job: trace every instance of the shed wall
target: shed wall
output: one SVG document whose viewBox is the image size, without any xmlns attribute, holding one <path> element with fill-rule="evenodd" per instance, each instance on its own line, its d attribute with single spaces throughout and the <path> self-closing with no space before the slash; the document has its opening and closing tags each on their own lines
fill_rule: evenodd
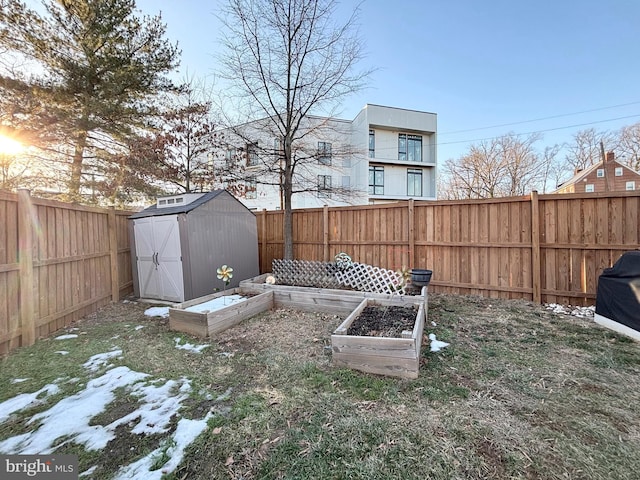
<svg viewBox="0 0 640 480">
<path fill-rule="evenodd" d="M 233 268 L 233 275 L 228 288 L 237 287 L 240 281 L 259 275 L 257 224 L 254 214 L 230 194 L 224 191 L 212 200 L 200 206 L 187 214 L 183 227 L 186 231 L 185 258 L 185 272 L 190 271 L 191 286 L 185 281 L 185 288 L 190 288 L 185 293 L 185 298 L 194 298 L 208 294 L 225 286 L 217 277 L 216 269 L 225 264 Z"/>
</svg>

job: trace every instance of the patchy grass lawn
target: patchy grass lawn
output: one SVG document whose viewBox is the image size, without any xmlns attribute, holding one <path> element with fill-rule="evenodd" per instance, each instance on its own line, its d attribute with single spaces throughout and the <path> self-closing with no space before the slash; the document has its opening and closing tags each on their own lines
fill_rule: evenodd
<svg viewBox="0 0 640 480">
<path fill-rule="evenodd" d="M 554 313 L 526 302 L 431 294 L 426 332 L 452 345 L 434 354 L 425 340 L 419 379 L 411 381 L 380 377 L 331 366 L 330 333 L 343 319 L 334 316 L 279 310 L 261 314 L 217 336 L 200 354 L 175 347 L 179 343 L 205 344 L 202 340 L 169 331 L 167 321 L 143 316 L 146 305 L 131 303 L 114 304 L 76 325 L 78 338 L 44 340 L 14 353 L 0 362 L 0 454 L 45 426 L 41 417 L 66 398 L 85 395 L 87 383 L 116 369 L 144 376 L 144 387 L 165 388 L 175 407 L 167 409 L 162 432 L 133 433 L 154 409 L 141 410 L 141 382 L 116 388 L 105 409 L 88 420 L 94 430 L 110 425 L 112 436 L 103 448 L 92 448 L 71 434 L 50 439 L 52 451 L 79 454 L 81 471 L 92 472 L 84 478 L 103 479 L 160 477 L 176 456 L 180 420 L 206 421 L 208 427 L 187 446 L 180 464 L 164 478 L 177 479 L 412 479 L 530 478 L 535 479 L 636 479 L 640 470 L 640 346 L 587 320 Z M 92 355 L 120 350 L 92 369 L 84 365 Z M 136 477 L 126 469 L 149 454 L 146 472 Z M 16 410 L 14 398 L 53 385 Z"/>
</svg>

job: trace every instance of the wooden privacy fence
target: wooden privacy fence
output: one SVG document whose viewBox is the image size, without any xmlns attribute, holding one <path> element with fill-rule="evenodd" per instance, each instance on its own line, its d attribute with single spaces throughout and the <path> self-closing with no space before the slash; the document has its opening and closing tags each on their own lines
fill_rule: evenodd
<svg viewBox="0 0 640 480">
<path fill-rule="evenodd" d="M 297 260 L 331 261 L 338 252 L 347 252 L 354 261 L 394 270 L 404 267 L 433 269 L 430 291 L 508 298 L 522 298 L 540 302 L 586 305 L 594 303 L 598 276 L 626 251 L 640 248 L 640 191 L 603 194 L 540 195 L 472 201 L 400 202 L 391 204 L 294 210 L 294 255 Z M 131 212 L 80 206 L 33 198 L 25 190 L 15 194 L 0 192 L 0 355 L 59 329 L 132 291 L 132 271 L 127 218 Z M 283 211 L 265 211 L 257 215 L 261 273 L 270 272 L 272 259 L 283 258 Z"/>
<path fill-rule="evenodd" d="M 609 267 L 626 251 L 640 248 L 640 191 L 602 194 L 566 194 L 539 195 L 535 192 L 528 196 L 483 200 L 421 202 L 408 201 L 389 204 L 295 210 L 293 214 L 294 257 L 301 260 L 330 261 L 339 252 L 347 252 L 354 261 L 396 270 L 404 267 L 432 269 L 431 291 L 461 294 L 477 294 L 492 297 L 528 299 L 537 302 L 583 305 L 594 304 L 598 277 L 604 268 Z M 263 211 L 257 214 L 261 273 L 270 272 L 272 259 L 283 258 L 283 211 Z"/>
<path fill-rule="evenodd" d="M 21 190 L 17 195 L 0 191 L 0 356 L 19 346 L 32 344 L 38 337 L 45 336 L 96 310 L 110 301 L 115 301 L 132 290 L 132 279 L 127 217 L 131 212 L 81 206 L 30 197 L 28 190 Z"/>
</svg>

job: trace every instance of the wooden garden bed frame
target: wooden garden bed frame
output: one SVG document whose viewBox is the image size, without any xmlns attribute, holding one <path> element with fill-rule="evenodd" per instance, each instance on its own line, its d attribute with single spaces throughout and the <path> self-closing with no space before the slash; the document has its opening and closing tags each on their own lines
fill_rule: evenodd
<svg viewBox="0 0 640 480">
<path fill-rule="evenodd" d="M 187 311 L 186 308 L 218 298 L 235 294 L 243 295 L 244 294 L 238 287 L 230 290 L 216 293 L 181 303 L 169 308 L 169 329 L 204 337 L 212 336 L 229 328 L 257 314 L 274 308 L 273 292 L 264 292 L 241 301 L 219 309 L 205 313 Z"/>
<path fill-rule="evenodd" d="M 386 300 L 366 298 L 358 306 L 333 333 L 331 337 L 334 364 L 347 367 L 365 372 L 410 379 L 418 378 L 421 347 L 423 332 L 426 319 L 426 303 L 421 301 L 415 301 L 412 306 L 417 307 L 416 319 L 412 331 L 403 331 L 400 338 L 369 336 L 348 335 L 347 332 L 352 323 L 362 312 L 368 306 L 398 306 L 394 299 Z"/>
<path fill-rule="evenodd" d="M 290 308 L 304 311 L 321 312 L 347 316 L 345 321 L 334 331 L 331 337 L 334 364 L 351 368 L 365 372 L 410 379 L 418 378 L 419 364 L 423 330 L 427 316 L 427 287 L 421 288 L 421 295 L 394 295 L 348 290 L 265 284 L 268 273 L 247 280 L 241 281 L 238 288 L 205 296 L 176 305 L 169 309 L 170 328 L 203 337 L 212 336 L 237 324 L 254 315 L 273 308 Z M 346 335 L 349 327 L 367 305 L 385 305 L 417 308 L 416 320 L 412 331 L 403 332 L 402 338 Z M 251 295 L 245 300 L 208 313 L 188 312 L 185 308 L 230 294 Z"/>
</svg>

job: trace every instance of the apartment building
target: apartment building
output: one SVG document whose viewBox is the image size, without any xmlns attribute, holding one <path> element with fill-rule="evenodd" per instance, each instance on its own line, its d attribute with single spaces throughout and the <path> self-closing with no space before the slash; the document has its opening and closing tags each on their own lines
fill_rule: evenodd
<svg viewBox="0 0 640 480">
<path fill-rule="evenodd" d="M 382 203 L 408 199 L 423 200 L 436 200 L 436 159 L 437 114 L 385 106 L 367 104 L 353 120 L 322 117 L 307 117 L 293 146 L 297 163 L 294 180 L 293 208 L 311 208 L 326 205 L 332 206 Z M 243 173 L 243 187 L 234 190 L 234 194 L 250 209 L 278 209 L 282 207 L 277 169 L 282 146 L 269 121 L 258 120 L 235 130 L 236 144 L 239 139 L 244 146 L 230 146 L 227 156 L 229 158 L 241 150 L 246 167 Z"/>
</svg>

